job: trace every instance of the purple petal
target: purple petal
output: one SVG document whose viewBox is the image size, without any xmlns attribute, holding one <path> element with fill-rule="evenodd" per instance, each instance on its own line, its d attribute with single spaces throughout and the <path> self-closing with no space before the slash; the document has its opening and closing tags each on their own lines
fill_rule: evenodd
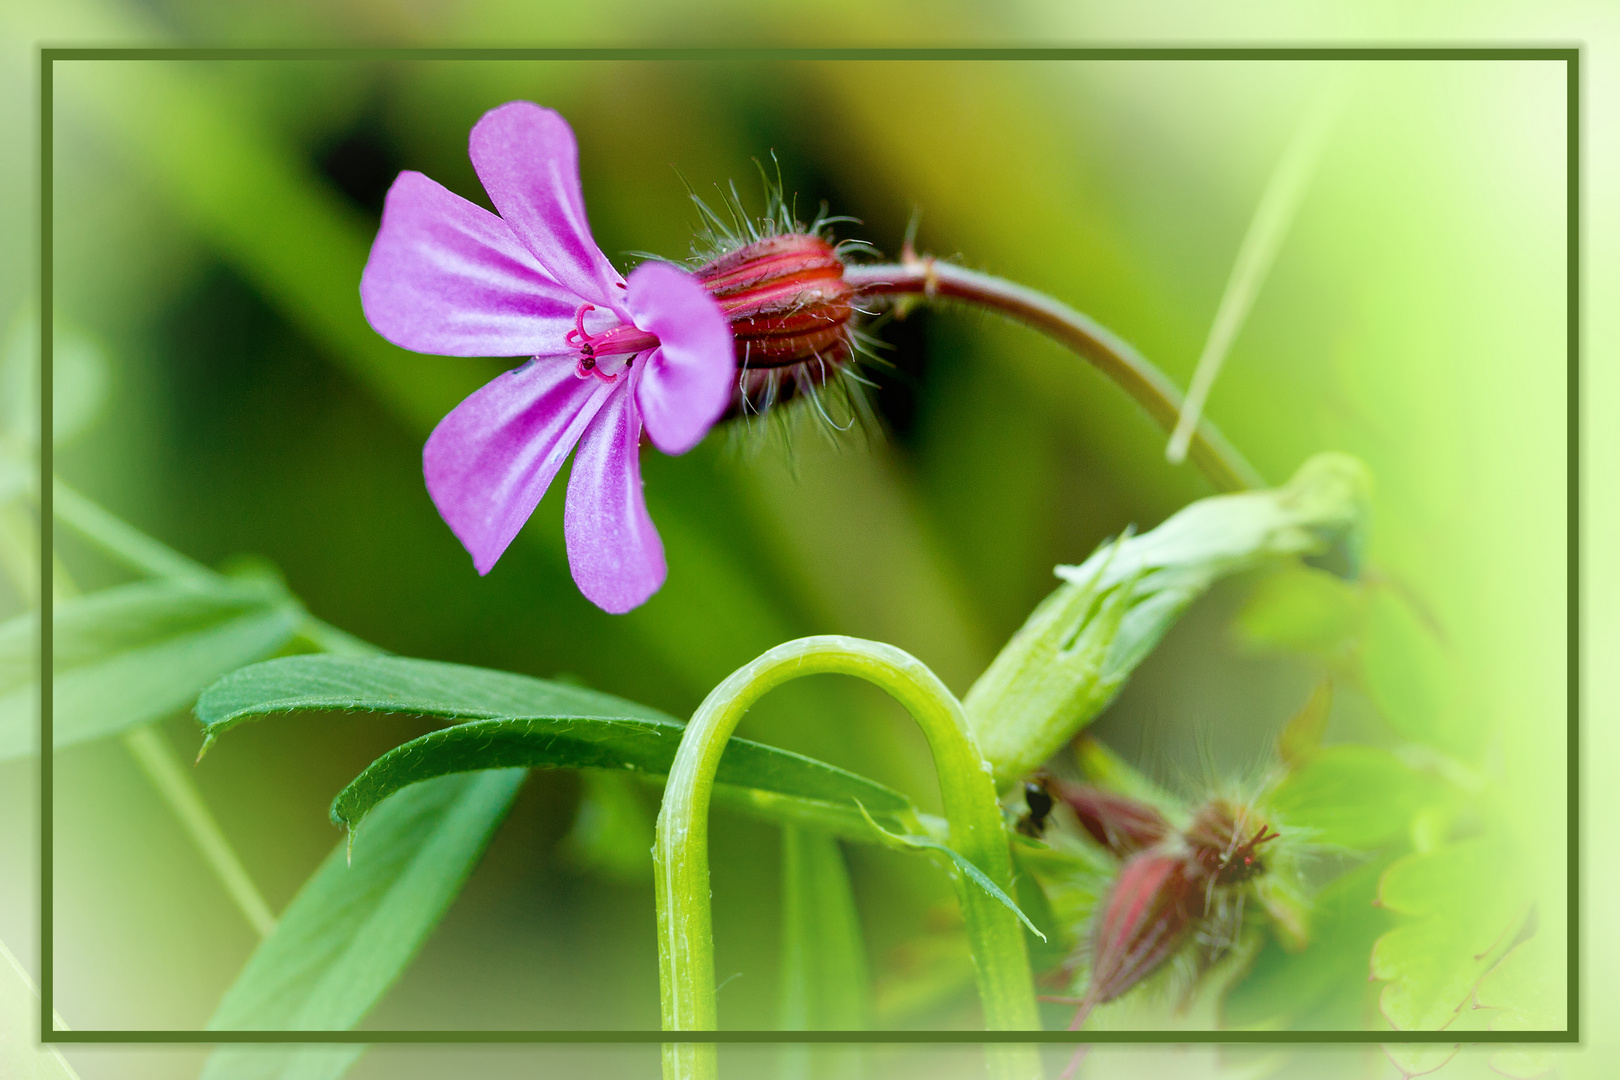
<svg viewBox="0 0 1620 1080">
<path fill-rule="evenodd" d="M 464 400 L 433 430 L 424 448 L 424 473 L 429 493 L 443 518 L 472 556 L 478 573 L 486 575 L 530 516 L 567 455 L 615 387 L 597 379 L 578 379 L 572 355 L 541 358 L 518 370 L 504 373 Z"/>
<path fill-rule="evenodd" d="M 420 173 L 402 172 L 388 192 L 381 225 L 359 284 L 363 310 L 372 327 L 387 340 L 413 351 L 452 356 L 524 356 L 557 351 L 572 324 L 578 301 L 554 281 L 500 218 L 456 195 Z"/>
<path fill-rule="evenodd" d="M 728 321 L 717 303 L 692 275 L 667 264 L 647 261 L 630 274 L 627 298 L 635 327 L 658 336 L 661 346 L 652 352 L 636 388 L 637 401 L 651 441 L 665 454 L 682 454 L 696 445 L 724 412 L 731 399 L 736 371 L 734 344 Z"/>
<path fill-rule="evenodd" d="M 667 572 L 660 538 L 645 508 L 639 464 L 639 441 L 641 425 L 632 394 L 620 392 L 601 410 L 583 437 L 571 471 L 565 513 L 565 531 L 570 568 L 581 593 L 604 610 L 619 615 L 640 605 L 661 587 Z"/>
<path fill-rule="evenodd" d="M 558 113 L 526 101 L 515 101 L 488 111 L 473 128 L 469 142 L 469 154 L 481 182 L 503 219 L 555 279 L 579 298 L 625 315 L 622 279 L 593 241 L 579 181 L 577 145 L 570 127 Z"/>
</svg>

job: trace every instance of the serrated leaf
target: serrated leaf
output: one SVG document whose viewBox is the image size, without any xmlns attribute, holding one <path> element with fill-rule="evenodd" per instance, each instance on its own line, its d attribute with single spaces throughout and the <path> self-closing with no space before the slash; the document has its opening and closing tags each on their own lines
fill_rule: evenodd
<svg viewBox="0 0 1620 1080">
<path fill-rule="evenodd" d="M 1405 1079 L 1429 1075 L 1438 1071 L 1450 1063 L 1461 1049 L 1461 1044 L 1384 1044 L 1383 1049 L 1385 1054 Z"/>
<path fill-rule="evenodd" d="M 1379 938 L 1372 951 L 1372 977 L 1388 981 L 1379 1002 L 1386 1018 L 1398 1030 L 1438 1030 L 1454 1024 L 1478 981 L 1502 956 L 1527 914 L 1524 880 L 1504 850 L 1486 838 L 1477 838 L 1397 860 L 1384 874 L 1379 891 L 1380 905 L 1403 918 L 1402 924 Z"/>
<path fill-rule="evenodd" d="M 1289 827 L 1312 829 L 1311 840 L 1316 843 L 1355 848 L 1370 848 L 1405 834 L 1417 809 L 1435 798 L 1434 781 L 1420 776 L 1386 751 L 1362 745 L 1348 744 L 1326 748 L 1278 784 L 1268 801 Z"/>
<path fill-rule="evenodd" d="M 1475 1008 L 1491 1011 L 1490 1024 L 1492 1030 L 1565 1030 L 1568 1022 L 1566 960 L 1557 947 L 1558 943 L 1542 931 L 1515 945 L 1480 982 L 1474 994 Z"/>
<path fill-rule="evenodd" d="M 1344 657 L 1352 648 L 1359 633 L 1360 597 L 1355 586 L 1328 572 L 1304 566 L 1290 566 L 1270 575 L 1257 584 L 1233 621 L 1232 631 L 1240 646 L 1250 651 L 1299 653 L 1332 661 Z"/>
<path fill-rule="evenodd" d="M 340 843 L 296 895 L 270 936 L 260 944 L 208 1023 L 208 1030 L 348 1030 L 355 1026 L 399 977 L 448 908 L 506 814 L 526 774 L 516 769 L 444 777 L 412 787 L 380 806 L 351 848 Z M 338 1076 L 358 1057 L 363 1047 L 303 1048 L 285 1051 L 229 1046 L 212 1054 L 202 1080 L 278 1080 Z"/>
<path fill-rule="evenodd" d="M 1231 988 L 1223 1003 L 1223 1022 L 1234 1027 L 1285 1027 L 1315 1029 L 1357 1029 L 1363 1025 L 1362 1007 L 1368 993 L 1367 966 L 1372 943 L 1389 925 L 1389 916 L 1374 905 L 1382 866 L 1366 864 L 1330 881 L 1315 895 L 1311 918 L 1311 939 L 1303 951 L 1291 952 L 1275 939 L 1266 942 L 1245 977 Z"/>
<path fill-rule="evenodd" d="M 1542 931 L 1517 944 L 1480 982 L 1474 994 L 1474 1008 L 1488 1011 L 1490 1028 L 1494 1031 L 1563 1031 L 1568 1026 L 1566 961 L 1554 940 Z M 1493 1070 L 1514 1080 L 1536 1080 L 1552 1071 L 1555 1063 L 1551 1052 L 1546 1046 L 1522 1045 L 1501 1048 L 1491 1055 L 1490 1065 Z"/>
<path fill-rule="evenodd" d="M 53 645 L 53 743 L 58 749 L 156 720 L 189 706 L 201 690 L 228 671 L 271 655 L 290 641 L 303 617 L 302 609 L 279 585 L 269 580 L 200 579 L 138 582 L 68 600 L 55 607 Z M 37 675 L 37 615 L 27 615 L 0 626 L 0 760 L 32 752 L 38 718 Z"/>
</svg>

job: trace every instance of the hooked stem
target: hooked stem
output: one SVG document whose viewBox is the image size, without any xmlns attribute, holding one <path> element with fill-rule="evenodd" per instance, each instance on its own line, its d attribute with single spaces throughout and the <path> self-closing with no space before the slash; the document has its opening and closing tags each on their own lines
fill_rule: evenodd
<svg viewBox="0 0 1620 1080">
<path fill-rule="evenodd" d="M 860 296 L 917 296 L 958 300 L 994 310 L 1038 330 L 1082 356 L 1137 401 L 1166 432 L 1174 431 L 1182 410 L 1183 395 L 1168 378 L 1127 342 L 1079 311 L 1043 293 L 997 277 L 923 256 L 906 254 L 898 264 L 851 265 L 846 268 L 845 279 Z M 1191 437 L 1188 455 L 1217 491 L 1230 492 L 1267 486 L 1261 476 L 1209 420 L 1200 420 Z"/>
<path fill-rule="evenodd" d="M 717 1016 L 707 839 L 708 811 L 719 758 L 743 714 L 770 689 L 801 676 L 823 673 L 847 674 L 868 680 L 895 698 L 921 726 L 933 752 L 951 846 L 1009 894 L 1014 886 L 1008 840 L 992 777 L 978 751 L 961 706 L 930 669 L 904 651 L 882 643 L 831 635 L 799 639 L 773 648 L 730 676 L 708 696 L 687 725 L 667 782 L 658 820 L 654 852 L 663 1026 L 668 1031 L 716 1030 Z M 993 1030 L 1039 1030 L 1040 1024 L 1022 927 L 1013 912 L 958 874 L 957 887 L 975 963 L 986 1028 Z M 713 1042 L 664 1044 L 664 1080 L 715 1080 L 718 1049 Z M 996 1044 L 986 1048 L 992 1076 L 1000 1080 L 1031 1080 L 1041 1074 L 1038 1054 L 1028 1045 Z"/>
</svg>

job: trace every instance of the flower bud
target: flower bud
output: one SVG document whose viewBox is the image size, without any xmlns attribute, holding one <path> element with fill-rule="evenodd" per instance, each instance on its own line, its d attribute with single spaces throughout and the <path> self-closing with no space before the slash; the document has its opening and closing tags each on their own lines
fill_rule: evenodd
<svg viewBox="0 0 1620 1080">
<path fill-rule="evenodd" d="M 1099 843 L 1120 858 L 1125 858 L 1160 842 L 1170 835 L 1171 825 L 1159 811 L 1148 804 L 1121 794 L 1082 784 L 1063 783 L 1054 785 L 1057 795 L 1073 810 L 1088 833 Z"/>
<path fill-rule="evenodd" d="M 1258 853 L 1258 846 L 1279 837 L 1266 824 L 1257 821 L 1225 800 L 1215 799 L 1201 808 L 1183 835 L 1191 857 L 1205 875 L 1212 876 L 1218 885 L 1235 885 L 1249 880 L 1265 872 L 1266 868 Z"/>
<path fill-rule="evenodd" d="M 757 412 L 829 380 L 852 355 L 851 328 L 853 289 L 844 279 L 844 267 L 833 244 L 813 233 L 797 232 L 766 236 L 713 259 L 693 272 L 730 320 L 740 369 L 739 394 L 732 411 Z"/>
<path fill-rule="evenodd" d="M 1186 859 L 1160 850 L 1136 853 L 1126 861 L 1093 929 L 1091 982 L 1086 997 L 1090 1007 L 1119 998 L 1168 959 L 1188 940 L 1196 922 L 1204 913 L 1207 889 Z"/>
</svg>

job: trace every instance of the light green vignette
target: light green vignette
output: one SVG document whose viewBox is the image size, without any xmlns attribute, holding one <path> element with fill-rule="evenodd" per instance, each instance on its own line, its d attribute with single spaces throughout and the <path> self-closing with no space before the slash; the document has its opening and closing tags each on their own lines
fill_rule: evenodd
<svg viewBox="0 0 1620 1080">
<path fill-rule="evenodd" d="M 1013 874 L 1007 836 L 991 771 L 980 754 L 960 703 L 925 664 L 894 646 L 844 636 L 828 635 L 804 638 L 775 647 L 731 675 L 707 697 L 688 724 L 668 780 L 657 823 L 654 857 L 663 1027 L 671 1031 L 715 1030 L 718 1026 L 708 852 L 708 810 L 720 756 L 743 714 L 769 690 L 802 676 L 831 673 L 856 676 L 879 687 L 901 704 L 922 728 L 933 753 L 951 846 L 1007 893 L 1011 891 Z M 953 871 L 973 956 L 987 1031 L 1039 1030 L 1040 1025 L 1023 931 L 1015 912 Z M 665 1080 L 713 1080 L 718 1074 L 718 1047 L 712 1043 L 665 1043 L 663 1062 Z M 1028 1045 L 998 1044 L 985 1048 L 995 1080 L 1029 1080 L 1042 1074 L 1038 1053 Z"/>
</svg>

